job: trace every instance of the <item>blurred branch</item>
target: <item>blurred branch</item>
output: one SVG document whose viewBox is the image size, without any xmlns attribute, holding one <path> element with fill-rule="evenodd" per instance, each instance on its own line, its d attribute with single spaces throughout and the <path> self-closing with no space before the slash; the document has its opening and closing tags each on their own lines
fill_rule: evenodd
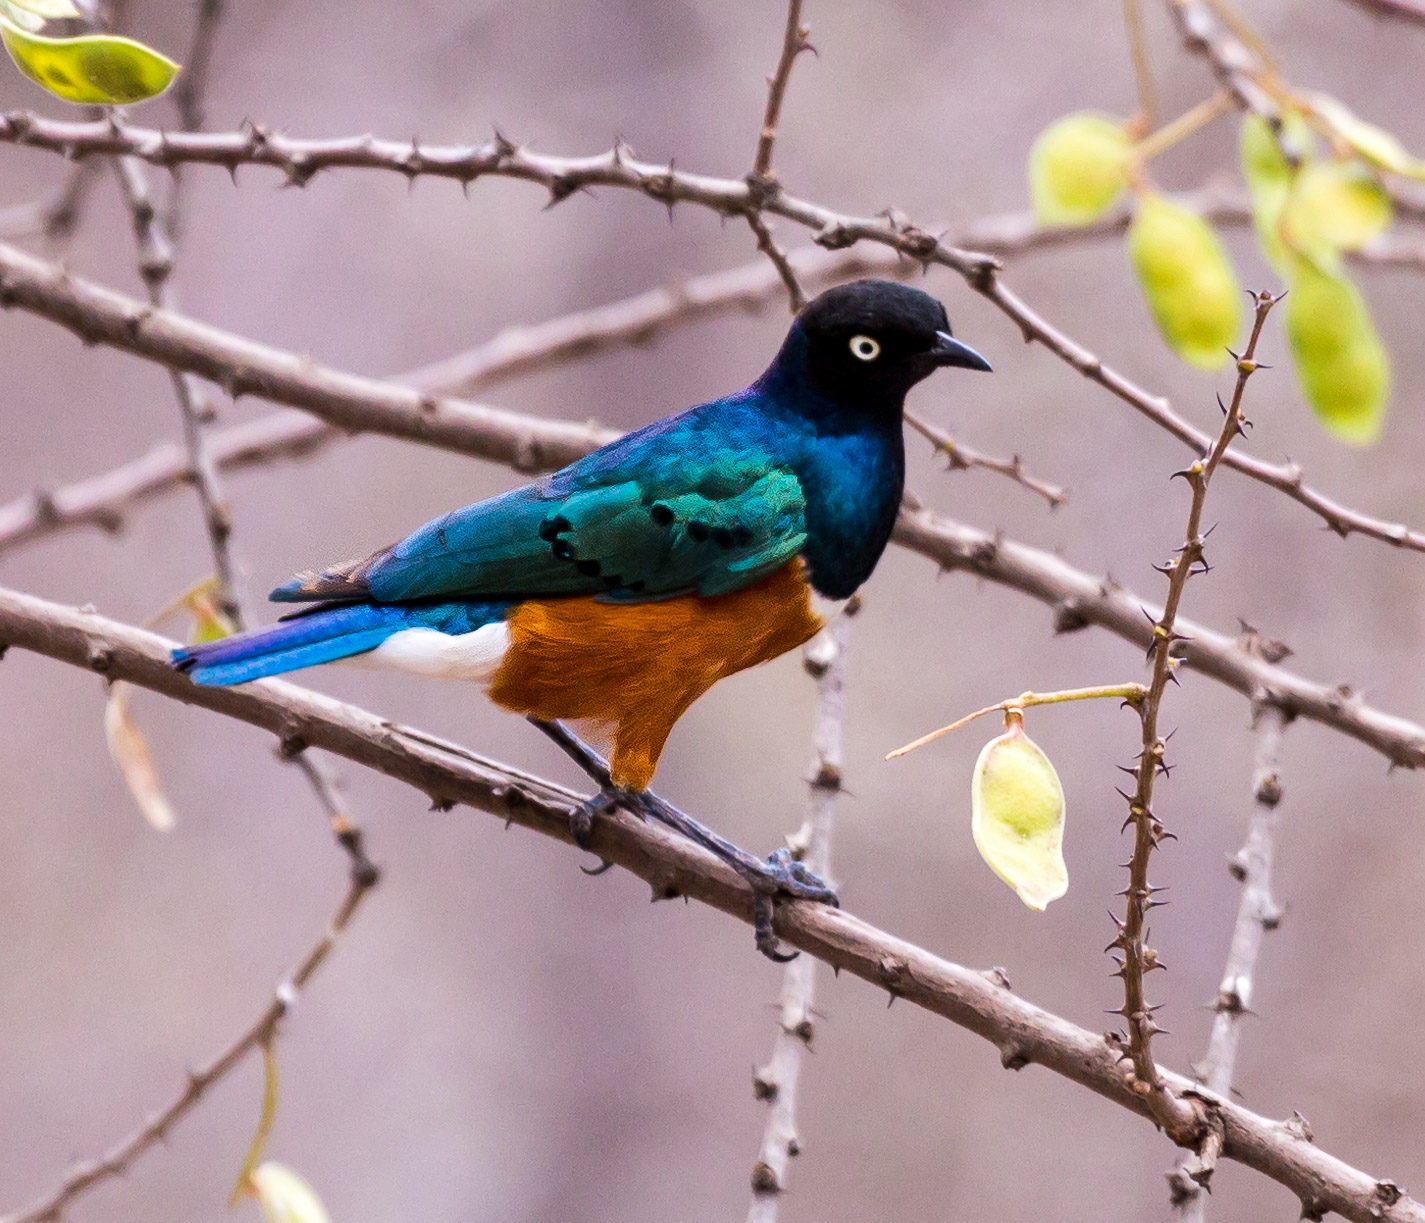
<svg viewBox="0 0 1425 1223">
<path fill-rule="evenodd" d="M 183 69 L 173 87 L 172 97 L 184 131 L 198 131 L 204 126 L 206 97 L 216 36 L 223 14 L 224 0 L 199 0 L 197 16 L 189 51 L 184 60 Z"/>
<path fill-rule="evenodd" d="M 197 494 L 218 584 L 218 602 L 225 616 L 240 628 L 244 619 L 237 587 L 237 569 L 231 551 L 232 517 L 208 443 L 206 421 L 213 411 L 195 375 L 169 367 L 170 378 L 180 411 L 189 478 Z M 151 304 L 158 309 L 175 313 L 177 308 L 170 285 L 175 253 L 171 236 L 153 198 L 145 166 L 135 158 L 118 157 L 114 163 L 138 245 L 140 270 Z"/>
<path fill-rule="evenodd" d="M 813 1005 L 817 962 L 809 956 L 799 956 L 786 966 L 778 1006 L 778 1031 L 769 1061 L 753 1073 L 754 1095 L 769 1104 L 762 1142 L 751 1175 L 752 1196 L 747 1223 L 775 1223 L 790 1159 L 801 1152 L 796 1126 L 796 1105 L 801 1067 L 814 1035 Z M 841 790 L 846 664 L 851 619 L 858 606 L 855 600 L 805 648 L 804 669 L 817 681 L 817 702 L 813 733 L 813 755 L 808 820 L 787 843 L 815 875 L 831 884 L 831 843 L 836 802 Z"/>
<path fill-rule="evenodd" d="M 1270 121 L 1279 118 L 1280 109 L 1272 93 L 1263 83 L 1275 79 L 1274 67 L 1268 64 L 1224 23 L 1209 0 L 1168 0 L 1168 5 L 1186 49 L 1204 59 L 1221 86 L 1229 92 L 1241 109 L 1254 111 Z"/>
<path fill-rule="evenodd" d="M 0 641 L 247 722 L 277 734 L 286 751 L 314 745 L 345 756 L 423 791 L 439 808 L 463 803 L 571 844 L 569 817 L 578 797 L 566 790 L 340 702 L 281 681 L 266 680 L 236 688 L 199 688 L 167 663 L 171 642 L 144 631 L 15 592 L 0 590 Z M 807 953 L 965 1028 L 998 1046 L 1006 1066 L 1041 1065 L 1140 1115 L 1146 1115 L 1142 1098 L 1125 1082 L 1116 1045 L 1015 995 L 997 974 L 981 973 L 950 962 L 861 921 L 843 910 L 795 900 L 777 907 L 778 936 Z M 1210 1103 L 1223 1128 L 1222 1155 L 1255 1169 L 1296 1193 L 1310 1214 L 1334 1210 L 1356 1223 L 1425 1223 L 1425 1208 L 1393 1185 L 1345 1164 L 1302 1137 L 1298 1129 L 1213 1097 Z M 589 850 L 647 880 L 657 897 L 683 895 L 751 923 L 753 895 L 739 876 L 704 850 L 653 825 L 622 813 L 595 821 Z M 1163 1082 L 1179 1099 L 1206 1112 L 1205 1090 L 1169 1070 L 1158 1071 Z"/>
<path fill-rule="evenodd" d="M 1169 833 L 1153 810 L 1156 778 L 1167 771 L 1165 742 L 1159 731 L 1161 705 L 1169 680 L 1175 680 L 1174 643 L 1182 638 L 1177 617 L 1187 583 L 1194 574 L 1207 572 L 1202 517 L 1209 485 L 1235 437 L 1246 433 L 1243 403 L 1247 381 L 1259 367 L 1255 357 L 1263 326 L 1276 299 L 1266 291 L 1256 294 L 1255 317 L 1246 348 L 1236 362 L 1237 378 L 1230 404 L 1225 405 L 1223 425 L 1210 451 L 1180 474 L 1192 490 L 1184 543 L 1162 568 L 1169 578 L 1164 608 L 1152 625 L 1151 676 L 1146 695 L 1138 707 L 1142 730 L 1141 747 L 1134 770 L 1134 794 L 1126 796 L 1134 836 L 1124 914 L 1111 948 L 1119 950 L 1118 971 L 1124 982 L 1124 1006 L 1120 1009 L 1127 1026 L 1127 1054 L 1132 1062 L 1131 1084 L 1143 1094 L 1151 1116 L 1183 1146 L 1182 1128 L 1194 1126 L 1199 1119 L 1164 1087 L 1151 1054 L 1152 1036 L 1160 1031 L 1145 993 L 1145 976 L 1162 965 L 1148 943 L 1147 914 L 1160 903 L 1148 878 L 1150 857 Z"/>
<path fill-rule="evenodd" d="M 1414 0 L 1345 0 L 1349 3 L 1370 13 L 1374 16 L 1403 21 L 1418 25 L 1425 25 L 1425 6 Z"/>
<path fill-rule="evenodd" d="M 174 1127 L 199 1103 L 208 1091 L 242 1062 L 247 1055 L 273 1040 L 284 1017 L 293 1007 L 308 982 L 331 954 L 375 880 L 353 866 L 349 888 L 325 931 L 299 963 L 275 988 L 271 1002 L 254 1023 L 203 1067 L 189 1072 L 184 1086 L 174 1100 L 100 1158 L 76 1165 L 54 1191 L 17 1213 L 0 1218 L 0 1223 L 45 1223 L 59 1218 L 68 1206 L 98 1184 L 126 1174 L 135 1162 L 154 1146 L 166 1140 Z"/>
<path fill-rule="evenodd" d="M 1135 121 L 1145 133 L 1157 127 L 1160 108 L 1158 94 L 1153 74 L 1151 60 L 1140 0 L 1123 0 L 1123 14 L 1139 101 L 1139 111 Z"/>
<path fill-rule="evenodd" d="M 85 161 L 73 166 L 67 172 L 63 183 L 35 200 L 0 209 L 0 239 L 15 240 L 40 235 L 51 241 L 61 241 L 69 237 L 77 226 L 84 202 L 98 174 L 100 163 Z"/>
<path fill-rule="evenodd" d="M 791 314 L 796 315 L 805 305 L 807 300 L 786 252 L 776 243 L 765 219 L 759 212 L 749 212 L 746 219 L 756 239 L 758 250 L 765 255 L 774 268 L 787 292 Z"/>
<path fill-rule="evenodd" d="M 1222 983 L 1214 1004 L 1215 1016 L 1205 1057 L 1193 1067 L 1198 1080 L 1216 1095 L 1227 1096 L 1231 1091 L 1242 1020 L 1250 1011 L 1256 967 L 1265 932 L 1278 928 L 1282 912 L 1270 892 L 1278 806 L 1282 797 L 1279 758 L 1281 738 L 1288 718 L 1278 709 L 1267 705 L 1259 710 L 1255 722 L 1257 749 L 1252 788 L 1254 804 L 1245 844 L 1231 861 L 1230 871 L 1243 885 Z M 1168 1175 L 1173 1202 L 1184 1220 L 1200 1223 L 1205 1218 L 1206 1194 L 1214 1168 L 1212 1159 L 1187 1154 Z"/>
</svg>

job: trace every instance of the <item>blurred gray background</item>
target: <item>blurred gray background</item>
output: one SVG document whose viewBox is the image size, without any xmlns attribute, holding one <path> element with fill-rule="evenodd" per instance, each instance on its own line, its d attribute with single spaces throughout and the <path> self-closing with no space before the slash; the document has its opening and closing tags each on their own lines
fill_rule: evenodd
<svg viewBox="0 0 1425 1223">
<path fill-rule="evenodd" d="M 284 1029 L 282 1105 L 269 1153 L 307 1175 L 339 1222 L 740 1219 L 764 1117 L 748 1078 L 770 1049 L 780 972 L 754 954 L 748 931 L 696 906 L 649 904 L 645 885 L 619 873 L 587 880 L 570 850 L 464 809 L 438 815 L 402 786 L 346 765 L 340 770 L 386 880 Z M 180 816 L 175 833 L 155 834 L 134 811 L 101 738 L 102 688 L 93 676 L 12 650 L 0 683 L 0 1210 L 25 1202 L 171 1098 L 184 1071 L 236 1035 L 326 920 L 343 886 L 343 865 L 299 776 L 273 762 L 268 736 L 140 692 L 133 702 Z M 1045 608 L 892 550 L 869 586 L 850 665 L 847 783 L 834 850 L 845 903 L 866 918 L 970 966 L 1005 965 L 1017 991 L 1095 1030 L 1122 997 L 1102 953 L 1127 851 L 1113 766 L 1132 756 L 1137 721 L 1107 706 L 1041 711 L 1030 730 L 1056 761 L 1069 797 L 1069 895 L 1032 914 L 979 860 L 969 834 L 968 780 L 986 727 L 888 765 L 881 754 L 929 727 L 1018 691 L 1140 678 L 1140 651 L 1094 630 L 1055 640 Z M 774 0 L 628 0 L 608 3 L 234 1 L 218 42 L 208 112 L 214 129 L 252 118 L 300 134 L 482 139 L 492 123 L 548 152 L 597 152 L 619 133 L 646 156 L 731 176 L 748 167 L 784 15 Z M 194 316 L 362 373 L 388 374 L 462 350 L 496 332 L 753 257 L 746 228 L 607 189 L 546 212 L 538 190 L 515 182 L 453 183 L 338 171 L 291 191 L 274 171 L 195 169 L 176 289 Z M 1418 1056 L 1425 827 L 1422 781 L 1341 737 L 1305 723 L 1288 731 L 1278 893 L 1289 913 L 1266 949 L 1237 1079 L 1245 1103 L 1272 1116 L 1303 1111 L 1328 1150 L 1417 1191 L 1425 1188 L 1425 1060 Z M 987 1044 L 857 981 L 822 975 L 815 1054 L 807 1063 L 786 1219 L 1166 1219 L 1170 1145 L 1141 1121 L 1038 1068 L 1007 1075 Z M 820 56 L 797 63 L 776 158 L 790 189 L 833 206 L 948 222 L 1024 206 L 1023 161 L 1035 132 L 1071 108 L 1130 113 L 1135 102 L 1118 3 L 813 3 L 806 12 Z M 1148 567 L 1181 541 L 1187 498 L 1168 478 L 1184 450 L 1040 349 L 945 271 L 928 277 L 961 334 L 995 362 L 994 377 L 938 377 L 913 404 L 975 447 L 1010 453 L 1073 490 L 1059 513 L 993 475 L 943 474 L 912 438 L 913 486 L 945 512 L 1052 549 L 1156 598 L 1163 583 Z M 1359 685 L 1383 708 L 1422 717 L 1425 558 L 1334 535 L 1285 499 L 1226 471 L 1212 492 L 1214 574 L 1188 588 L 1187 614 L 1228 630 L 1239 615 L 1292 645 L 1304 674 Z M 1177 835 L 1153 867 L 1174 902 L 1155 916 L 1163 1060 L 1184 1070 L 1202 1052 L 1238 895 L 1222 860 L 1242 842 L 1253 757 L 1243 698 L 1188 675 L 1165 705 L 1175 768 L 1160 813 Z M 386 543 L 438 512 L 511 486 L 511 472 L 383 439 L 364 439 L 230 482 L 246 585 L 257 596 L 294 570 Z M 0 317 L 0 499 L 96 473 L 178 434 L 177 411 L 164 372 L 17 314 Z M 660 789 L 744 844 L 769 850 L 803 818 L 812 686 L 794 656 L 721 685 L 674 732 Z M 1254 452 L 1301 460 L 1320 487 L 1374 513 L 1425 524 L 1420 282 L 1402 273 L 1369 273 L 1365 286 L 1396 363 L 1396 401 L 1381 444 L 1358 452 L 1327 441 L 1301 402 L 1286 362 L 1250 388 Z M 535 413 L 631 426 L 742 385 L 761 370 L 787 323 L 781 309 L 706 325 L 500 389 L 491 400 Z M 139 622 L 210 568 L 192 496 L 180 492 L 135 513 L 122 540 L 75 532 L 0 559 L 0 583 Z M 1381 26 L 1337 0 L 1256 0 L 1249 8 L 1297 81 L 1330 90 L 1425 150 L 1417 79 L 1425 33 Z M 1116 243 L 1022 261 L 1009 281 L 1054 320 L 1208 428 L 1225 383 L 1177 364 L 1151 330 Z M 91 1194 L 73 1220 L 220 1219 L 259 1108 L 257 1063 L 236 1074 L 128 1178 Z M 331 670 L 304 682 L 546 774 L 578 780 L 538 735 L 461 687 Z M 138 293 L 128 222 L 107 176 L 66 258 L 76 270 Z M 1228 1164 L 1214 1182 L 1214 1219 L 1296 1218 L 1290 1193 Z M 1205 97 L 1210 80 L 1148 6 L 1167 114 Z M 1228 121 L 1163 160 L 1162 182 L 1189 188 L 1235 160 Z M 58 158 L 0 149 L 0 202 L 23 202 L 64 174 Z M 181 55 L 195 5 L 135 3 L 134 32 Z M 62 111 L 13 71 L 2 70 L 0 106 Z M 1247 285 L 1276 286 L 1239 233 L 1229 239 Z M 270 410 L 247 400 L 222 412 L 228 423 Z M 1266 360 L 1284 356 L 1279 323 L 1268 327 Z M 171 123 L 163 100 L 134 119 Z"/>
</svg>

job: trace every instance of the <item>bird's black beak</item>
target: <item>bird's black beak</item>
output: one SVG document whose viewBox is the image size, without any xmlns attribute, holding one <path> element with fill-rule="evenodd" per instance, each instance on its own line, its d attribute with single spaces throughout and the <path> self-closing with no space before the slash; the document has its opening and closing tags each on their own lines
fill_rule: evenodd
<svg viewBox="0 0 1425 1223">
<path fill-rule="evenodd" d="M 988 361 L 972 348 L 956 339 L 947 332 L 937 332 L 935 343 L 926 354 L 933 366 L 953 366 L 988 372 L 992 372 L 992 367 Z"/>
</svg>

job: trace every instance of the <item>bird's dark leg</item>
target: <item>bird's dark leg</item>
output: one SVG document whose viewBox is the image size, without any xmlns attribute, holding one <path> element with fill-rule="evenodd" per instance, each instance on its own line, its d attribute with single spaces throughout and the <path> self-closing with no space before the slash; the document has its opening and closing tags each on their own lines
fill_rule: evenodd
<svg viewBox="0 0 1425 1223">
<path fill-rule="evenodd" d="M 771 959 L 783 961 L 794 957 L 778 952 L 772 925 L 775 898 L 781 894 L 840 907 L 836 892 L 782 847 L 765 860 L 745 851 L 650 791 L 632 791 L 614 785 L 607 762 L 558 721 L 545 721 L 531 716 L 529 720 L 555 742 L 600 786 L 600 794 L 580 805 L 573 817 L 575 839 L 582 845 L 593 817 L 620 805 L 642 816 L 657 820 L 726 862 L 748 882 L 755 894 L 754 931 L 758 948 Z"/>
</svg>

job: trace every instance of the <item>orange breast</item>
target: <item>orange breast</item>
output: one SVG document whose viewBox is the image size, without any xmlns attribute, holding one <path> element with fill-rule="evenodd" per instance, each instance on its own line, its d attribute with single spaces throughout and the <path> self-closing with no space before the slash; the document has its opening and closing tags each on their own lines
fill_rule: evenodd
<svg viewBox="0 0 1425 1223">
<path fill-rule="evenodd" d="M 748 588 L 712 598 L 690 596 L 630 605 L 597 602 L 592 598 L 551 599 L 520 604 L 509 617 L 510 646 L 490 689 L 491 698 L 506 708 L 548 719 L 597 719 L 615 726 L 612 773 L 617 784 L 640 790 L 648 786 L 670 729 L 692 703 L 721 678 L 776 657 L 805 642 L 821 628 L 799 559 Z"/>
</svg>

